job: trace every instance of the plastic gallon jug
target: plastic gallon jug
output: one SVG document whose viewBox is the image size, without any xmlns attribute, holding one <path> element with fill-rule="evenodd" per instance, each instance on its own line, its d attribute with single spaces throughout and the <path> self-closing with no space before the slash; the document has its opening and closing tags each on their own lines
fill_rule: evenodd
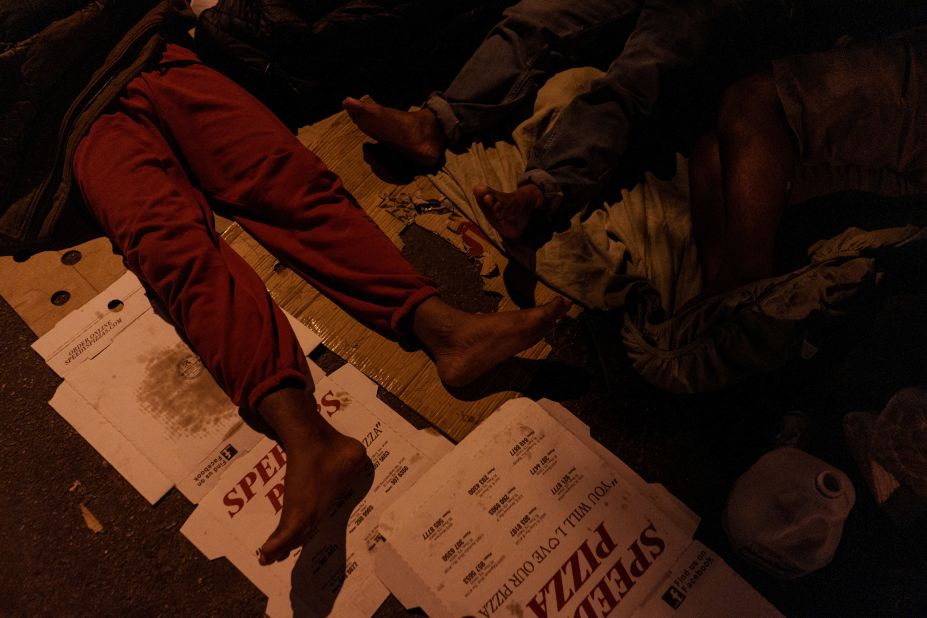
<svg viewBox="0 0 927 618">
<path fill-rule="evenodd" d="M 743 558 L 771 574 L 784 579 L 792 579 L 824 567 L 831 561 L 842 534 L 844 522 L 855 501 L 855 490 L 846 474 L 823 461 L 796 448 L 784 447 L 766 453 L 736 481 L 728 499 L 723 515 L 722 524 L 733 547 Z"/>
</svg>

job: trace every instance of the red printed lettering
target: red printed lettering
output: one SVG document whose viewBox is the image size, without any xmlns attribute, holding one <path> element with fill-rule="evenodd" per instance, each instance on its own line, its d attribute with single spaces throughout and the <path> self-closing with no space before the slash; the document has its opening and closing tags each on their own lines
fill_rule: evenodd
<svg viewBox="0 0 927 618">
<path fill-rule="evenodd" d="M 286 464 L 286 456 L 280 445 L 275 445 L 273 449 L 270 452 L 274 457 L 275 462 L 279 468 L 283 468 Z"/>
<path fill-rule="evenodd" d="M 254 497 L 255 493 L 252 489 L 252 487 L 257 480 L 257 474 L 254 472 L 249 472 L 239 481 L 238 485 L 242 490 L 246 501 L 250 501 Z"/>
<path fill-rule="evenodd" d="M 233 489 L 224 495 L 223 504 L 234 509 L 227 512 L 230 518 L 234 517 L 245 505 L 246 501 L 235 496 L 237 489 Z"/>
<path fill-rule="evenodd" d="M 284 483 L 276 483 L 265 496 L 267 497 L 274 509 L 274 513 L 276 514 L 280 512 L 283 506 Z"/>
<path fill-rule="evenodd" d="M 330 408 L 332 409 L 325 411 L 330 418 L 332 416 L 341 409 L 342 405 L 341 401 L 334 397 L 332 391 L 329 391 L 320 398 L 321 407 Z"/>
<path fill-rule="evenodd" d="M 255 468 L 262 481 L 262 483 L 266 485 L 270 480 L 278 471 L 279 469 L 276 467 L 271 468 L 268 459 L 270 454 L 264 456 L 261 460 L 259 460 Z"/>
<path fill-rule="evenodd" d="M 666 545 L 664 540 L 656 535 L 656 531 L 654 526 L 652 523 L 643 530 L 640 536 L 640 541 L 642 545 L 653 548 L 655 549 L 650 554 L 651 558 L 655 559 L 662 554 L 665 549 Z M 653 536 L 649 535 L 647 531 L 651 531 L 655 534 Z"/>
</svg>

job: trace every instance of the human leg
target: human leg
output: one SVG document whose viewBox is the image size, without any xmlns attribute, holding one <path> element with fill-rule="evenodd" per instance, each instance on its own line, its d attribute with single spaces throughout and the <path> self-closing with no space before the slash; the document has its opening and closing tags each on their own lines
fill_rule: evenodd
<svg viewBox="0 0 927 618">
<path fill-rule="evenodd" d="M 359 321 L 391 337 L 408 327 L 434 357 L 440 377 L 448 384 L 456 387 L 474 380 L 496 364 L 536 342 L 565 311 L 565 303 L 559 301 L 526 311 L 487 315 L 465 314 L 432 297 L 438 293 L 429 280 L 418 274 L 343 187 L 340 180 L 316 156 L 305 148 L 271 113 L 227 79 L 204 66 L 195 64 L 142 75 L 157 104 L 157 114 L 205 192 L 232 209 L 241 225 L 302 277 L 354 315 Z"/>
<path fill-rule="evenodd" d="M 363 447 L 355 440 L 336 432 L 317 412 L 311 392 L 305 358 L 287 320 L 250 266 L 218 237 L 204 196 L 191 185 L 185 170 L 161 132 L 139 79 L 131 83 L 114 111 L 99 118 L 77 149 L 74 174 L 89 208 L 124 259 L 127 266 L 159 297 L 175 324 L 234 403 L 258 412 L 272 426 L 287 452 L 286 500 L 280 526 L 265 546 L 262 562 L 282 559 L 314 525 L 320 513 L 337 497 L 332 491 L 344 485 L 365 459 Z"/>
<path fill-rule="evenodd" d="M 561 110 L 556 123 L 539 139 L 529 155 L 528 163 L 515 191 L 508 193 L 477 186 L 473 194 L 489 220 L 504 238 L 515 239 L 520 237 L 534 217 L 562 225 L 600 191 L 610 178 L 615 176 L 627 148 L 631 124 L 649 116 L 666 86 L 664 82 L 683 73 L 702 60 L 717 31 L 736 28 L 733 22 L 742 23 L 737 2 L 694 0 L 680 2 L 672 0 L 646 0 L 627 42 L 610 66 L 605 76 L 594 83 L 590 91 L 575 98 Z"/>
<path fill-rule="evenodd" d="M 416 307 L 411 316 L 410 329 L 434 359 L 440 377 L 446 385 L 458 387 L 472 382 L 488 370 L 540 340 L 567 311 L 568 303 L 559 298 L 544 305 L 524 310 L 485 314 L 472 314 L 453 308 L 438 297 L 433 295 Z"/>
<path fill-rule="evenodd" d="M 385 145 L 410 162 L 424 168 L 431 168 L 439 164 L 449 141 L 437 116 L 428 108 L 406 111 L 383 106 L 370 99 L 364 100 L 349 97 L 343 100 L 343 107 L 361 131 L 381 144 Z"/>
<path fill-rule="evenodd" d="M 105 114 L 93 125 L 76 152 L 74 174 L 89 209 L 129 268 L 158 299 L 176 326 L 233 403 L 251 410 L 262 396 L 285 383 L 305 384 L 306 362 L 285 316 L 273 303 L 262 282 L 252 268 L 220 238 L 213 227 L 211 210 L 203 195 L 191 185 L 182 166 L 148 114 L 144 97 L 136 90 L 137 82 L 132 82 L 112 113 Z"/>
<path fill-rule="evenodd" d="M 513 240 L 521 238 L 531 222 L 534 213 L 543 212 L 545 207 L 547 198 L 540 188 L 531 182 L 520 186 L 514 192 L 504 192 L 482 185 L 474 186 L 473 191 L 476 202 L 490 223 L 504 239 Z"/>
<path fill-rule="evenodd" d="M 689 181 L 692 228 L 700 260 L 703 287 L 707 287 L 707 282 L 714 282 L 721 267 L 723 256 L 722 251 L 725 220 L 724 199 L 718 138 L 715 132 L 703 136 L 696 141 L 690 154 L 688 171 Z"/>
<path fill-rule="evenodd" d="M 794 172 L 797 150 L 778 95 L 772 73 L 766 72 L 743 79 L 726 89 L 720 105 L 716 149 L 708 143 L 694 153 L 693 164 L 696 173 L 690 180 L 694 217 L 694 230 L 702 257 L 706 294 L 720 292 L 772 274 L 775 237 L 781 215 L 788 202 L 788 192 Z"/>
<path fill-rule="evenodd" d="M 318 517 L 340 498 L 348 481 L 368 459 L 362 444 L 356 440 L 338 432 L 315 411 L 316 403 L 312 395 L 303 390 L 295 388 L 283 388 L 272 392 L 259 402 L 258 411 L 282 439 L 287 458 L 284 485 L 285 503 L 278 526 L 259 550 L 259 562 L 266 565 L 286 558 L 289 552 L 302 544 L 318 522 Z"/>
<path fill-rule="evenodd" d="M 737 29 L 743 22 L 737 3 L 707 1 L 647 0 L 625 46 L 609 67 L 605 76 L 594 84 L 590 91 L 575 98 L 562 111 L 557 123 L 538 142 L 530 154 L 525 173 L 518 184 L 534 183 L 545 193 L 545 212 L 550 216 L 568 218 L 600 191 L 607 180 L 614 177 L 627 148 L 631 126 L 650 115 L 670 80 L 677 78 L 703 60 L 717 32 Z"/>
<path fill-rule="evenodd" d="M 189 60 L 192 64 L 145 72 L 140 78 L 154 104 L 153 112 L 203 193 L 213 202 L 224 205 L 238 222 L 285 264 L 363 323 L 383 334 L 394 334 L 399 324 L 415 305 L 437 292 L 429 280 L 415 270 L 343 187 L 342 182 L 267 109 L 229 79 L 200 63 L 190 51 L 171 46 L 165 54 L 165 61 Z"/>
<path fill-rule="evenodd" d="M 525 0 L 505 10 L 503 21 L 494 27 L 445 92 L 432 94 L 423 109 L 416 112 L 404 112 L 383 107 L 371 101 L 345 99 L 345 108 L 361 129 L 375 139 L 393 147 L 418 164 L 432 165 L 438 162 L 446 144 L 494 128 L 512 115 L 529 110 L 537 91 L 555 69 L 587 57 L 591 48 L 612 47 L 617 54 L 635 20 L 642 0 L 586 0 L 580 3 L 561 0 Z"/>
<path fill-rule="evenodd" d="M 696 150 L 693 156 L 692 201 L 695 229 L 706 272 L 706 292 L 717 292 L 772 274 L 774 241 L 781 214 L 788 201 L 788 189 L 797 163 L 849 166 L 890 171 L 905 179 L 912 190 L 927 190 L 927 107 L 921 103 L 927 96 L 927 45 L 923 30 L 914 30 L 884 40 L 774 61 L 773 71 L 751 76 L 731 86 L 724 94 L 719 115 L 717 153 Z M 699 186 L 712 166 L 719 166 L 720 174 Z M 722 210 L 722 220 L 711 214 Z"/>
</svg>

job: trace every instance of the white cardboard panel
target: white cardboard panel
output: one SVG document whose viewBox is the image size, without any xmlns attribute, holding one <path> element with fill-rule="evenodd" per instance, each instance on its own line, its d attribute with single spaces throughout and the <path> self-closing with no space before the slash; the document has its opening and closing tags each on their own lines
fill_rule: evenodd
<svg viewBox="0 0 927 618">
<path fill-rule="evenodd" d="M 64 382 L 59 387 L 49 404 L 79 433 L 150 503 L 154 504 L 170 490 L 173 484 L 147 457 L 136 448 L 72 388 L 68 382 Z"/>
</svg>

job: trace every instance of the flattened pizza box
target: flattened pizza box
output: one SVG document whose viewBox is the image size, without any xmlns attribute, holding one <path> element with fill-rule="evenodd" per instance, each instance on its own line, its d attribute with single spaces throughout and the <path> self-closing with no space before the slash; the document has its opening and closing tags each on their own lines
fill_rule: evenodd
<svg viewBox="0 0 927 618">
<path fill-rule="evenodd" d="M 555 403 L 520 399 L 507 402 L 431 469 L 381 516 L 379 528 L 385 539 L 375 550 L 376 572 L 393 594 L 407 607 L 421 607 L 430 617 L 490 616 L 617 616 L 646 615 L 653 607 L 673 609 L 655 592 L 673 587 L 686 597 L 678 606 L 705 614 L 725 615 L 723 605 L 732 599 L 713 596 L 715 582 L 736 582 L 740 606 L 775 615 L 773 608 L 706 548 L 691 542 L 698 519 L 660 485 L 648 484 L 588 437 L 588 428 Z"/>
</svg>

